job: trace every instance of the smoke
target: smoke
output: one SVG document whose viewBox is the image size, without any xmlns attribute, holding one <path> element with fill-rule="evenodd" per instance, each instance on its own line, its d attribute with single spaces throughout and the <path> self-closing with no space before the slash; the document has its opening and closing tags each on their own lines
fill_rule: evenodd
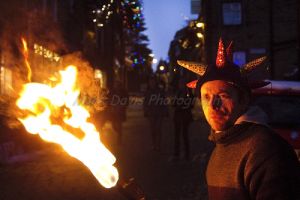
<svg viewBox="0 0 300 200">
<path fill-rule="evenodd" d="M 100 110 L 102 110 L 104 107 L 105 96 L 102 92 L 99 82 L 96 81 L 94 77 L 94 72 L 92 67 L 91 67 L 89 62 L 84 59 L 82 53 L 80 52 L 74 52 L 74 53 L 63 56 L 62 61 L 62 67 L 67 67 L 65 66 L 73 65 L 77 67 L 78 72 L 76 85 L 80 91 L 80 98 L 79 100 L 81 104 L 85 105 L 85 106 L 90 112 L 94 112 Z"/>
<path fill-rule="evenodd" d="M 60 25 L 53 17 L 51 13 L 44 10 L 39 5 L 34 5 L 34 1 L 24 1 L 13 0 L 9 1 L 0 2 L 1 9 L 0 18 L 0 46 L 1 66 L 12 72 L 11 90 L 7 93 L 0 92 L 0 117 L 5 119 L 10 127 L 20 126 L 20 123 L 15 119 L 23 113 L 17 108 L 15 103 L 18 98 L 24 84 L 27 84 L 27 75 L 28 71 L 26 68 L 22 52 L 22 48 L 21 36 L 27 40 L 29 51 L 29 63 L 31 66 L 33 74 L 32 81 L 53 85 L 57 84 L 51 78 L 59 78 L 58 71 L 65 68 L 69 65 L 75 65 L 78 69 L 77 86 L 81 92 L 79 101 L 87 106 L 90 112 L 101 109 L 100 88 L 94 78 L 94 74 L 93 69 L 90 65 L 84 58 L 80 52 L 70 52 L 63 36 Z M 44 47 L 49 51 L 60 55 L 60 60 L 55 62 L 34 51 L 34 44 Z M 3 77 L 0 79 L 5 81 Z M 3 87 L 3 82 L 0 86 Z"/>
</svg>

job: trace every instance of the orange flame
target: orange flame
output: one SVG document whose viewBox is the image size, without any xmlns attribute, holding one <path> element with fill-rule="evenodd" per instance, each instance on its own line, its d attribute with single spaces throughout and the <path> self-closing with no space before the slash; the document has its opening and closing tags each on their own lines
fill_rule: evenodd
<svg viewBox="0 0 300 200">
<path fill-rule="evenodd" d="M 26 40 L 22 37 L 21 36 L 21 40 L 23 45 L 23 54 L 26 67 L 28 72 L 27 76 L 28 82 L 31 82 L 31 79 L 32 73 L 30 64 L 28 60 L 28 48 Z"/>
<path fill-rule="evenodd" d="M 118 178 L 118 171 L 113 165 L 116 160 L 112 153 L 101 143 L 99 133 L 92 123 L 87 122 L 87 118 L 90 116 L 87 110 L 77 102 L 80 91 L 75 88 L 77 74 L 77 70 L 75 66 L 69 66 L 64 70 L 60 71 L 61 82 L 52 87 L 48 85 L 37 83 L 29 83 L 25 84 L 19 99 L 17 101 L 17 105 L 21 110 L 26 111 L 26 116 L 19 119 L 23 124 L 28 132 L 34 134 L 38 134 L 43 139 L 49 142 L 53 142 L 59 144 L 70 155 L 76 158 L 86 165 L 101 184 L 106 188 L 110 188 L 116 185 Z M 81 138 L 77 137 L 78 133 L 81 133 Z"/>
</svg>

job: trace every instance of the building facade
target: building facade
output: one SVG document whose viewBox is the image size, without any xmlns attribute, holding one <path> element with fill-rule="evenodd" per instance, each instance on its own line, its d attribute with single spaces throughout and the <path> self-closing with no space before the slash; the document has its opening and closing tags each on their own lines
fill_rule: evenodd
<svg viewBox="0 0 300 200">
<path fill-rule="evenodd" d="M 299 46 L 300 42 L 299 33 L 299 1 L 295 0 L 263 0 L 259 1 L 247 0 L 224 0 L 220 1 L 216 0 L 202 0 L 202 13 L 205 23 L 205 45 L 207 62 L 214 63 L 217 50 L 218 39 L 222 37 L 226 46 L 230 41 L 234 41 L 234 63 L 241 65 L 256 58 L 267 55 L 269 62 L 269 78 L 274 79 L 295 79 L 299 80 L 299 63 L 300 55 Z"/>
</svg>

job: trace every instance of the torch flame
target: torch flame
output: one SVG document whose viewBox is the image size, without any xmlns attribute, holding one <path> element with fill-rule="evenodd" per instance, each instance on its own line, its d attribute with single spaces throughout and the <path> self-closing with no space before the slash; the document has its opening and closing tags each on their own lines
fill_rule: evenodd
<svg viewBox="0 0 300 200">
<path fill-rule="evenodd" d="M 23 123 L 28 133 L 37 134 L 43 139 L 49 142 L 53 142 L 59 144 L 70 155 L 76 158 L 86 165 L 101 184 L 106 188 L 110 188 L 116 185 L 118 178 L 118 171 L 113 165 L 116 160 L 112 153 L 101 143 L 99 133 L 92 123 L 87 122 L 87 119 L 90 115 L 88 111 L 82 106 L 78 104 L 77 100 L 79 93 L 75 86 L 77 73 L 77 70 L 75 66 L 69 66 L 64 70 L 60 71 L 61 81 L 56 86 L 52 87 L 48 85 L 37 83 L 28 83 L 24 85 L 24 89 L 21 93 L 20 97 L 17 101 L 17 106 L 21 109 L 27 112 L 27 116 L 18 119 Z M 77 137 L 78 132 L 83 133 L 81 138 Z"/>
<path fill-rule="evenodd" d="M 26 40 L 22 37 L 21 36 L 21 40 L 23 45 L 23 54 L 26 67 L 28 72 L 27 76 L 28 82 L 31 82 L 31 79 L 32 73 L 30 64 L 28 60 L 28 48 Z"/>
</svg>

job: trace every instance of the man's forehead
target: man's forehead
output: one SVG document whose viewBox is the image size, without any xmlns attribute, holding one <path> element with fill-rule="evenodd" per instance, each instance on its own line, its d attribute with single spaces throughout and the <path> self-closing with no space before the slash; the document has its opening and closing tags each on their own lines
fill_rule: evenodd
<svg viewBox="0 0 300 200">
<path fill-rule="evenodd" d="M 203 84 L 201 88 L 201 92 L 210 92 L 217 93 L 226 92 L 230 92 L 236 89 L 235 88 L 232 84 L 231 84 L 225 81 L 221 80 L 215 80 L 213 81 L 209 81 Z"/>
</svg>

